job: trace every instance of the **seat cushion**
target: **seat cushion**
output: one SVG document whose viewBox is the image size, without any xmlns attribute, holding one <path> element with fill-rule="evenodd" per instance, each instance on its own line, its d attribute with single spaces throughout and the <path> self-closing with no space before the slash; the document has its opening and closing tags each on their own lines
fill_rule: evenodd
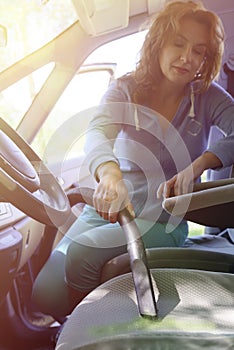
<svg viewBox="0 0 234 350">
<path fill-rule="evenodd" d="M 230 274 L 201 271 L 177 269 L 153 269 L 152 272 L 154 288 L 158 310 L 158 319 L 154 320 L 143 318 L 139 316 L 136 296 L 131 274 L 127 274 L 115 278 L 103 284 L 88 295 L 75 309 L 64 326 L 57 343 L 56 350 L 85 349 L 119 350 L 123 349 L 134 350 L 145 349 L 159 350 L 163 349 L 172 350 L 199 350 L 203 347 L 210 350 L 220 349 L 224 350 L 234 348 L 234 275 Z"/>
</svg>

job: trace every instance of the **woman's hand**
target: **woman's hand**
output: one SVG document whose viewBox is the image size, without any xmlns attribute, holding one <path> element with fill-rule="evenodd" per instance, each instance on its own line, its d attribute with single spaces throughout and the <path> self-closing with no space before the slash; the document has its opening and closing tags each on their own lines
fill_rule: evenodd
<svg viewBox="0 0 234 350">
<path fill-rule="evenodd" d="M 159 187 L 157 193 L 157 198 L 163 198 L 161 197 L 167 198 L 171 196 L 176 196 L 191 192 L 193 189 L 193 185 L 197 178 L 199 178 L 206 169 L 219 167 L 222 166 L 220 159 L 210 152 L 205 152 L 199 157 L 189 166 L 182 171 L 177 174 L 167 181 L 162 183 Z"/>
<path fill-rule="evenodd" d="M 185 169 L 177 174 L 167 181 L 161 183 L 159 187 L 157 193 L 157 197 L 159 198 L 163 198 L 161 197 L 167 198 L 173 196 L 177 196 L 182 194 L 187 193 L 192 191 L 193 183 L 195 179 L 193 175 L 193 168 L 194 167 L 190 166 Z"/>
<path fill-rule="evenodd" d="M 108 162 L 99 166 L 96 172 L 96 177 L 99 182 L 97 187 L 94 193 L 93 200 L 94 206 L 99 215 L 114 224 L 117 220 L 119 211 L 127 207 L 127 208 L 133 217 L 134 213 L 132 205 L 129 199 L 128 192 L 127 188 L 123 180 L 121 172 L 117 163 L 113 162 Z"/>
</svg>

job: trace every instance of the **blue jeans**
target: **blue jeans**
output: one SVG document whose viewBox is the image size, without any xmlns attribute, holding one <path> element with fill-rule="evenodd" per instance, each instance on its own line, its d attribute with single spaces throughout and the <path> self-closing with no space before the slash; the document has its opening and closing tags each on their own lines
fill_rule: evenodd
<svg viewBox="0 0 234 350">
<path fill-rule="evenodd" d="M 38 276 L 33 288 L 33 300 L 42 312 L 58 316 L 66 314 L 70 311 L 71 304 L 68 299 L 72 296 L 68 289 L 74 289 L 82 293 L 88 293 L 99 285 L 102 269 L 105 263 L 111 259 L 119 255 L 127 252 L 125 236 L 123 231 L 118 223 L 113 224 L 101 218 L 92 207 L 86 206 L 82 213 L 74 223 L 52 253 Z M 135 220 L 141 233 L 146 248 L 159 247 L 177 247 L 182 246 L 188 234 L 188 228 L 187 223 L 182 223 L 174 227 L 171 225 L 168 230 L 167 224 L 150 222 L 146 220 L 136 218 Z"/>
</svg>

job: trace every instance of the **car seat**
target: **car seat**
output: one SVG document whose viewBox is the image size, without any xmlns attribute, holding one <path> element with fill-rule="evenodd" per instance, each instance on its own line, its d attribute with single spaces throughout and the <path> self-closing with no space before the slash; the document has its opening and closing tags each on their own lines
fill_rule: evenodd
<svg viewBox="0 0 234 350">
<path fill-rule="evenodd" d="M 152 292 L 155 298 L 156 313 L 154 316 L 144 315 L 140 312 L 138 293 L 140 288 L 143 299 L 148 287 L 145 282 L 148 278 L 146 274 L 141 284 L 135 285 L 133 270 L 106 281 L 88 295 L 74 310 L 63 327 L 56 346 L 56 350 L 80 349 L 85 350 L 97 349 L 108 350 L 162 349 L 173 350 L 181 349 L 194 350 L 205 348 L 211 350 L 221 349 L 225 350 L 234 348 L 234 245 L 228 234 L 220 240 L 228 242 L 227 247 L 216 251 L 213 245 L 212 249 L 192 247 L 163 249 L 157 248 L 150 252 L 146 252 L 147 262 L 149 261 Z M 188 207 L 188 195 L 179 196 L 166 199 L 163 204 L 164 208 L 173 215 L 186 217 L 187 219 L 210 225 L 226 226 L 230 229 L 234 228 L 234 219 L 232 214 L 234 207 L 234 179 L 226 179 L 198 185 L 190 195 Z M 163 262 L 159 263 L 161 250 L 166 257 Z M 166 260 L 171 266 L 164 266 Z M 128 260 L 133 258 L 128 254 Z M 134 264 L 130 261 L 131 269 Z M 182 208 L 187 208 L 185 213 Z M 143 272 L 139 269 L 139 275 Z"/>
</svg>

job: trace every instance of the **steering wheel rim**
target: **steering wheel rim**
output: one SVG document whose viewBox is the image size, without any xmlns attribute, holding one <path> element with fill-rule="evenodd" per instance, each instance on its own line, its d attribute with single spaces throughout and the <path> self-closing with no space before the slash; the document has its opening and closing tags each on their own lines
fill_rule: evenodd
<svg viewBox="0 0 234 350">
<path fill-rule="evenodd" d="M 51 226 L 60 227 L 66 223 L 71 214 L 71 209 L 68 198 L 66 194 L 50 170 L 46 166 L 42 160 L 33 150 L 27 142 L 12 128 L 0 117 L 0 140 L 1 144 L 0 159 L 0 185 L 1 201 L 9 202 L 27 215 L 44 224 Z"/>
</svg>

